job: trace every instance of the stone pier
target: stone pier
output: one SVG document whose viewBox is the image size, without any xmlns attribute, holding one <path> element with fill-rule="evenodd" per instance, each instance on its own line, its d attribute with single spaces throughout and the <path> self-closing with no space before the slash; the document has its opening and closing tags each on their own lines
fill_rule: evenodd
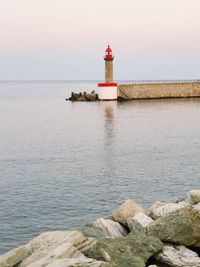
<svg viewBox="0 0 200 267">
<path fill-rule="evenodd" d="M 118 85 L 118 99 L 121 100 L 146 99 L 150 99 L 169 98 L 183 98 L 196 97 L 200 97 L 200 81 L 193 81 L 177 82 L 173 81 L 175 82 L 160 82 L 144 83 L 122 84 Z"/>
</svg>

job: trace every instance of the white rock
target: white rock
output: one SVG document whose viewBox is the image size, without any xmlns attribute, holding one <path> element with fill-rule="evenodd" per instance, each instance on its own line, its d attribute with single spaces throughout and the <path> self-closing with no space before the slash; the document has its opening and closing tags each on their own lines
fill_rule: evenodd
<svg viewBox="0 0 200 267">
<path fill-rule="evenodd" d="M 24 246 L 21 246 L 21 247 L 14 249 L 13 249 L 5 254 L 1 256 L 0 257 L 0 267 L 15 266 L 18 264 L 32 253 L 32 251 Z"/>
<path fill-rule="evenodd" d="M 112 216 L 113 220 L 123 224 L 126 225 L 127 225 L 127 219 L 134 216 L 135 215 L 139 212 L 144 212 L 144 210 L 140 205 L 135 202 L 131 200 L 126 200 L 117 210 L 113 212 Z"/>
<path fill-rule="evenodd" d="M 147 267 L 159 267 L 156 265 L 150 265 Z"/>
<path fill-rule="evenodd" d="M 109 264 L 99 261 L 97 261 L 93 259 L 87 258 L 83 259 L 79 259 L 68 258 L 64 259 L 60 259 L 56 260 L 50 264 L 44 267 L 76 267 L 80 266 L 83 267 L 83 266 L 88 267 L 105 267 L 110 266 Z"/>
<path fill-rule="evenodd" d="M 70 258 L 75 258 L 84 259 L 85 257 L 82 253 L 77 250 L 72 244 L 68 243 L 64 243 L 51 250 L 46 253 L 46 255 L 39 259 L 29 264 L 27 262 L 25 266 L 30 267 L 40 267 L 47 266 L 55 261 L 55 259 Z"/>
<path fill-rule="evenodd" d="M 78 252 L 75 247 L 86 241 L 85 237 L 81 232 L 77 231 L 56 231 L 52 232 L 46 232 L 40 235 L 29 242 L 25 247 L 32 251 L 31 255 L 24 260 L 22 262 L 19 266 L 19 267 L 23 267 L 32 266 L 31 264 L 33 264 L 37 262 L 43 261 L 47 263 L 49 258 L 52 260 L 63 255 L 70 257 L 77 257 L 82 256 L 81 252 Z M 37 266 L 39 265 L 34 265 Z"/>
<path fill-rule="evenodd" d="M 200 267 L 200 259 L 198 256 L 198 254 L 190 250 L 184 246 L 180 245 L 174 246 L 176 245 L 165 245 L 162 252 L 154 256 L 156 259 L 173 267 Z"/>
<path fill-rule="evenodd" d="M 97 219 L 92 225 L 94 227 L 103 230 L 106 234 L 106 235 L 111 237 L 126 236 L 128 233 L 126 229 L 121 225 L 119 223 L 109 219 L 99 218 L 101 219 Z"/>
<path fill-rule="evenodd" d="M 194 205 L 200 203 L 200 190 L 193 190 L 188 193 L 188 198 L 187 200 L 189 203 Z"/>
<path fill-rule="evenodd" d="M 82 232 L 73 230 L 75 231 L 57 231 L 45 232 L 31 240 L 27 245 L 31 247 L 32 250 L 36 250 L 38 248 L 45 247 L 49 247 L 53 246 L 54 247 L 58 244 L 65 242 L 69 242 L 73 245 L 75 246 L 85 241 L 86 239 Z"/>
<path fill-rule="evenodd" d="M 189 206 L 191 205 L 183 201 L 178 203 L 165 203 L 157 201 L 150 207 L 150 211 L 149 215 L 154 219 L 156 219 L 169 213 L 173 211 L 178 210 L 185 207 Z"/>
<path fill-rule="evenodd" d="M 199 213 L 200 211 L 200 203 L 197 203 L 199 204 L 193 205 L 193 209 L 198 211 Z"/>
<path fill-rule="evenodd" d="M 137 230 L 137 229 L 140 230 L 145 230 L 148 225 L 152 222 L 153 222 L 153 219 L 142 212 L 138 212 L 134 217 L 131 217 L 127 220 L 128 226 L 131 232 L 132 231 Z"/>
</svg>

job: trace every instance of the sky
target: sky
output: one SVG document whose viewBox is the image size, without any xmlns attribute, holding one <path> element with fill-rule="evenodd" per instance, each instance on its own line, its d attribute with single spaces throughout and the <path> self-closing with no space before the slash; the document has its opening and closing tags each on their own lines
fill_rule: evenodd
<svg viewBox="0 0 200 267">
<path fill-rule="evenodd" d="M 173 79 L 200 79 L 200 0 L 69 0 L 0 0 L 0 80 L 104 80 L 104 62 L 103 58 L 107 44 L 111 45 L 115 56 L 114 65 L 114 78 L 118 80 Z"/>
</svg>

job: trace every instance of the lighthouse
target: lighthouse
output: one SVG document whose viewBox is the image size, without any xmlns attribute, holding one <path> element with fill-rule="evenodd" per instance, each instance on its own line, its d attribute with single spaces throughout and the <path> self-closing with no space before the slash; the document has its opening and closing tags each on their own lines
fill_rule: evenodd
<svg viewBox="0 0 200 267">
<path fill-rule="evenodd" d="M 109 44 L 106 50 L 104 58 L 105 62 L 105 82 L 103 83 L 99 83 L 98 86 L 98 90 L 99 100 L 116 100 L 117 98 L 117 83 L 113 82 L 113 63 L 114 57 L 112 53 L 112 49 L 111 48 Z"/>
</svg>

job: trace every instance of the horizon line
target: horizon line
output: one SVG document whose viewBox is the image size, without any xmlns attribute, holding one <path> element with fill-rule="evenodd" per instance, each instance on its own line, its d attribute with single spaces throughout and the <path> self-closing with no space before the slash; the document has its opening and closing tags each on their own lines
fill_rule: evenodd
<svg viewBox="0 0 200 267">
<path fill-rule="evenodd" d="M 95 80 L 91 79 L 71 79 L 67 80 L 63 79 L 44 79 L 30 79 L 24 80 L 18 79 L 20 80 L 0 80 L 0 83 L 7 82 L 102 82 L 105 80 L 93 79 Z M 132 81 L 136 82 L 145 81 L 199 81 L 200 83 L 200 78 L 182 79 L 178 78 L 180 79 L 124 79 L 114 80 L 117 82 L 127 82 Z"/>
</svg>

